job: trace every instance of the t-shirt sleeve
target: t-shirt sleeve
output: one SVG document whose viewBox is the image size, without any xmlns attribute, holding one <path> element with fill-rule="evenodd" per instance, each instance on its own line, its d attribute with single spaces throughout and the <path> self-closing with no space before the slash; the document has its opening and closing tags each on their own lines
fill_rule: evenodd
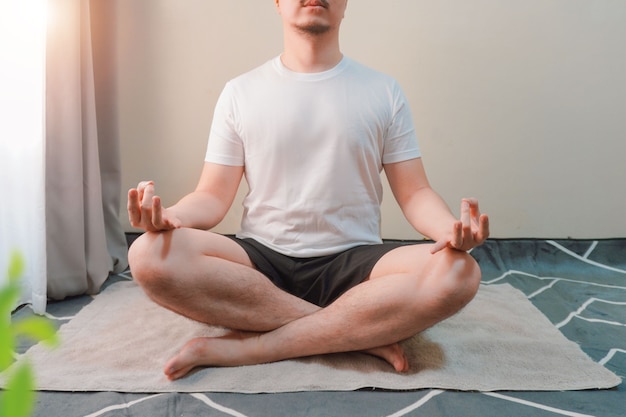
<svg viewBox="0 0 626 417">
<path fill-rule="evenodd" d="M 205 161 L 224 165 L 235 166 L 244 166 L 244 149 L 241 137 L 238 132 L 237 123 L 237 114 L 236 103 L 233 89 L 230 83 L 227 83 L 222 92 L 216 104 L 207 146 Z"/>
<path fill-rule="evenodd" d="M 385 137 L 382 162 L 385 164 L 394 163 L 417 158 L 421 156 L 416 133 L 409 105 L 407 99 L 398 85 L 394 82 L 393 107 L 393 113 L 391 121 L 387 128 Z"/>
</svg>

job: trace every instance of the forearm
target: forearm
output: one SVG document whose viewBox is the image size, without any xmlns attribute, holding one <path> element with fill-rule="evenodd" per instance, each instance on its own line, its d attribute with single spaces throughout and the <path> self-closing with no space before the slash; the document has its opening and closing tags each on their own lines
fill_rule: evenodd
<svg viewBox="0 0 626 417">
<path fill-rule="evenodd" d="M 224 217 L 229 208 L 223 201 L 209 193 L 200 191 L 194 191 L 181 199 L 174 205 L 167 208 L 167 211 L 180 220 L 182 227 L 194 228 L 199 229 L 208 230 L 216 226 Z"/>
<path fill-rule="evenodd" d="M 410 224 L 421 234 L 435 241 L 439 240 L 449 233 L 457 219 L 456 219 L 443 199 L 431 187 L 423 187 L 411 195 L 402 206 L 403 212 Z"/>
<path fill-rule="evenodd" d="M 211 229 L 222 221 L 233 202 L 243 174 L 243 166 L 227 166 L 205 162 L 201 176 L 195 191 L 187 195 L 167 210 L 179 219 L 182 227 L 193 228 L 207 230 Z"/>
</svg>

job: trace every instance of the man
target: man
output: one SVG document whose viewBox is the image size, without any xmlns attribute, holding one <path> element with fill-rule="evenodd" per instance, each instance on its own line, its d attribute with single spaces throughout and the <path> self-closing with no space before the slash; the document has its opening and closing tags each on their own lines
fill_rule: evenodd
<svg viewBox="0 0 626 417">
<path fill-rule="evenodd" d="M 129 192 L 128 207 L 131 224 L 146 231 L 132 246 L 129 253 L 132 275 L 154 301 L 180 314 L 205 323 L 233 329 L 226 337 L 192 339 L 165 366 L 165 373 L 171 380 L 181 378 L 195 367 L 247 365 L 333 352 L 363 351 L 384 359 L 399 372 L 408 370 L 407 358 L 398 342 L 420 332 L 456 313 L 474 297 L 480 282 L 480 269 L 466 251 L 482 243 L 489 235 L 488 216 L 480 214 L 476 200 L 462 200 L 460 220 L 455 219 L 442 199 L 431 189 L 425 175 L 408 106 L 396 82 L 343 56 L 339 47 L 339 29 L 348 0 L 274 0 L 284 26 L 284 54 L 227 84 L 217 104 L 204 167 L 196 190 L 165 210 L 152 182 L 143 182 Z M 380 172 L 384 169 L 397 201 L 413 228 L 436 241 L 431 245 L 383 245 L 379 236 L 381 191 Z M 241 231 L 234 240 L 208 231 L 222 220 L 231 205 L 244 172 L 250 188 L 245 200 Z"/>
</svg>

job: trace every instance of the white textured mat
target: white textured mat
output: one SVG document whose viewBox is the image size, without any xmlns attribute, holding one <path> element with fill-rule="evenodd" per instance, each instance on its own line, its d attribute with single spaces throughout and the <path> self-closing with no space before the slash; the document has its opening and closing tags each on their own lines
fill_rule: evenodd
<svg viewBox="0 0 626 417">
<path fill-rule="evenodd" d="M 592 360 L 574 343 L 567 340 L 523 294 L 509 285 L 481 286 L 478 295 L 462 312 L 406 342 L 405 347 L 410 357 L 411 371 L 406 374 L 399 374 L 383 361 L 368 355 L 355 353 L 330 355 L 261 365 L 232 368 L 204 368 L 179 381 L 169 382 L 162 373 L 163 364 L 188 340 L 196 336 L 224 334 L 222 329 L 209 327 L 174 314 L 152 303 L 133 282 L 120 282 L 108 288 L 60 330 L 61 346 L 53 351 L 37 344 L 24 355 L 34 363 L 39 389 L 59 391 L 178 392 L 223 392 L 264 393 L 323 390 L 346 391 L 369 387 L 396 390 L 431 388 L 480 391 L 510 390 L 547 391 L 610 388 L 622 383 L 620 378 Z"/>
</svg>

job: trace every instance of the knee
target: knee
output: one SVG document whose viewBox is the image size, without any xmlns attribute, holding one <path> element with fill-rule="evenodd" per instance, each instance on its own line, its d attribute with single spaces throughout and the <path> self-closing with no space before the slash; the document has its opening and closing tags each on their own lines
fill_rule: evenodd
<svg viewBox="0 0 626 417">
<path fill-rule="evenodd" d="M 438 254 L 437 267 L 440 273 L 436 276 L 438 283 L 436 301 L 439 307 L 450 315 L 456 313 L 471 301 L 477 293 L 481 280 L 481 273 L 479 265 L 473 257 L 467 253 L 453 250 L 444 250 Z"/>
<path fill-rule="evenodd" d="M 167 262 L 163 255 L 164 239 L 167 239 L 163 233 L 158 233 L 146 232 L 136 239 L 129 248 L 128 255 L 128 260 L 132 278 L 139 284 L 144 287 L 158 280 L 165 275 L 165 271 Z"/>
</svg>

